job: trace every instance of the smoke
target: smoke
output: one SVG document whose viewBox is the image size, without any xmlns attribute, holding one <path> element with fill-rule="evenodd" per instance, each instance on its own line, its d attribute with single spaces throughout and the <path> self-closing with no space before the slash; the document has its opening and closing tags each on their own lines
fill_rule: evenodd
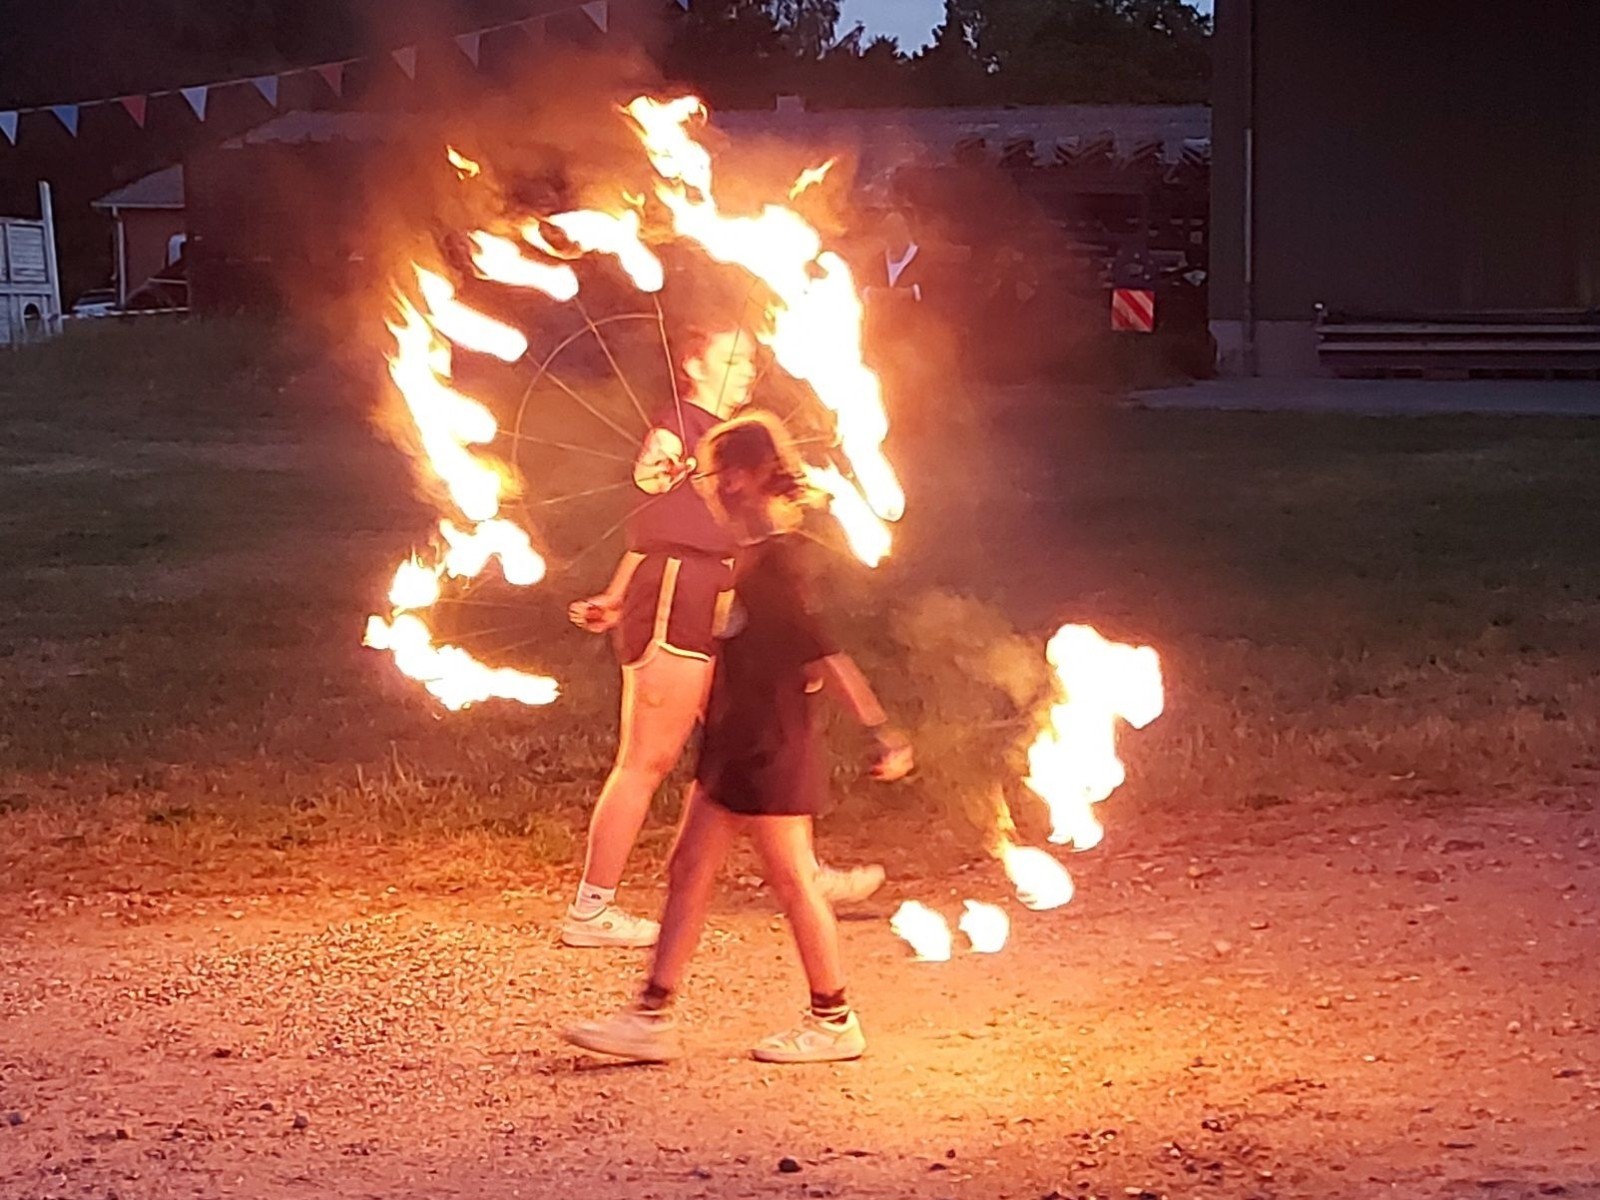
<svg viewBox="0 0 1600 1200">
<path fill-rule="evenodd" d="M 937 589 L 917 596 L 893 611 L 889 631 L 903 651 L 903 671 L 911 690 L 909 731 L 919 755 L 919 773 L 930 793 L 943 799 L 950 817 L 966 824 L 984 844 L 1010 828 L 1005 801 L 1005 781 L 1019 780 L 1026 774 L 1026 748 L 1037 730 L 1037 717 L 1052 693 L 1051 675 L 1041 639 L 1020 633 L 998 608 L 972 597 Z"/>
</svg>

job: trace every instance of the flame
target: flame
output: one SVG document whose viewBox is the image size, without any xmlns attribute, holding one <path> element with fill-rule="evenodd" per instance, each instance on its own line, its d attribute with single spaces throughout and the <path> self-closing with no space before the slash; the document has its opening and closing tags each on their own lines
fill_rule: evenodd
<svg viewBox="0 0 1600 1200">
<path fill-rule="evenodd" d="M 1016 888 L 1019 900 L 1027 907 L 1037 912 L 1064 906 L 1074 897 L 1074 886 L 1068 871 L 1046 851 L 1033 846 L 1019 846 L 1002 837 L 997 852 L 1006 873 Z"/>
<path fill-rule="evenodd" d="M 891 919 L 891 930 L 909 944 L 919 960 L 937 962 L 948 961 L 953 955 L 953 937 L 945 918 L 935 911 L 915 900 L 903 902 Z"/>
<path fill-rule="evenodd" d="M 401 563 L 397 569 L 388 596 L 391 604 L 395 610 L 416 610 L 431 607 L 440 598 L 439 575 L 437 568 L 424 565 L 416 556 Z"/>
<path fill-rule="evenodd" d="M 831 497 L 831 511 L 844 533 L 853 553 L 867 565 L 875 567 L 887 556 L 891 548 L 891 536 L 887 527 L 868 505 L 858 489 L 832 465 L 820 467 L 808 465 L 805 469 L 807 483 Z"/>
<path fill-rule="evenodd" d="M 551 704 L 560 694 L 555 680 L 506 668 L 490 668 L 461 648 L 451 645 L 435 645 L 428 624 L 412 613 L 400 613 L 389 621 L 376 615 L 369 618 L 363 644 L 375 649 L 391 652 L 401 673 L 420 682 L 452 712 L 475 702 L 496 698 L 512 699 L 531 706 Z"/>
<path fill-rule="evenodd" d="M 468 449 L 494 441 L 499 429 L 489 409 L 450 386 L 452 355 L 441 334 L 465 341 L 482 334 L 498 338 L 497 330 L 522 335 L 454 302 L 449 282 L 419 266 L 416 273 L 429 307 L 428 317 L 403 296 L 398 300 L 399 318 L 388 323 L 396 344 L 389 363 L 390 374 L 408 409 L 430 474 L 437 478 L 469 526 L 463 527 L 447 519 L 438 526 L 447 549 L 435 563 L 413 555 L 397 567 L 388 592 L 391 615 L 369 617 L 363 641 L 369 647 L 391 653 L 400 672 L 420 682 L 451 710 L 492 698 L 507 698 L 531 705 L 549 704 L 558 697 L 555 680 L 513 669 L 489 667 L 458 646 L 437 643 L 423 613 L 439 601 L 441 576 L 475 578 L 494 560 L 509 583 L 526 585 L 542 578 L 546 567 L 524 530 L 498 515 L 507 474 L 499 464 Z"/>
<path fill-rule="evenodd" d="M 675 232 L 699 244 L 714 260 L 741 266 L 766 284 L 772 295 L 768 313 L 772 329 L 764 336 L 785 372 L 810 385 L 822 403 L 835 415 L 839 447 L 848 459 L 854 484 L 872 511 L 883 520 L 896 521 L 904 514 L 904 492 L 882 449 L 889 429 L 879 380 L 862 362 L 862 305 L 848 267 L 839 255 L 823 250 L 819 234 L 797 212 L 769 204 L 754 215 L 730 217 L 721 213 L 714 196 L 710 153 L 689 134 L 689 122 L 704 117 L 704 106 L 693 96 L 665 102 L 641 96 L 627 106 L 658 176 L 657 195 L 672 216 Z"/>
<path fill-rule="evenodd" d="M 457 171 L 460 178 L 465 179 L 479 176 L 482 171 L 480 164 L 463 154 L 452 146 L 446 146 L 446 158 Z"/>
<path fill-rule="evenodd" d="M 470 530 L 461 530 L 448 520 L 440 522 L 440 531 L 448 546 L 443 561 L 444 570 L 454 577 L 473 578 L 483 571 L 491 558 L 499 558 L 503 577 L 514 586 L 530 586 L 544 579 L 546 568 L 545 560 L 533 550 L 528 533 L 512 522 L 498 518 L 482 522 Z"/>
<path fill-rule="evenodd" d="M 518 330 L 476 311 L 456 300 L 454 287 L 443 277 L 420 266 L 414 266 L 419 288 L 428 307 L 430 320 L 436 330 L 456 345 L 492 355 L 506 362 L 515 362 L 525 354 L 528 346 L 525 336 Z"/>
<path fill-rule="evenodd" d="M 648 293 L 660 292 L 666 281 L 662 262 L 642 241 L 639 214 L 632 209 L 616 216 L 591 209 L 557 214 L 544 221 L 557 229 L 582 253 L 594 252 L 614 256 L 637 288 Z M 565 257 L 545 239 L 539 221 L 529 221 L 522 228 L 523 238 L 537 248 L 556 257 Z"/>
<path fill-rule="evenodd" d="M 535 289 L 558 301 L 567 301 L 577 296 L 579 289 L 578 276 L 569 265 L 544 263 L 523 255 L 514 241 L 478 230 L 469 236 L 473 244 L 472 261 L 480 276 L 489 280 L 513 286 Z"/>
<path fill-rule="evenodd" d="M 1056 673 L 1061 698 L 1051 707 L 1047 723 L 1029 750 L 1029 774 L 1025 782 L 1048 805 L 1051 821 L 1050 841 L 1086 851 L 1099 843 L 1104 831 L 1093 810 L 1126 780 L 1125 767 L 1116 753 L 1116 729 L 1119 719 L 1142 729 L 1162 713 L 1164 698 L 1159 656 L 1150 646 L 1135 647 L 1112 642 L 1087 625 L 1067 625 L 1058 630 L 1048 645 L 1047 656 Z"/>
<path fill-rule="evenodd" d="M 795 200 L 807 190 L 822 183 L 836 164 L 837 159 L 833 158 L 820 166 L 805 169 L 797 178 L 788 195 L 790 200 Z"/>
<path fill-rule="evenodd" d="M 1004 911 L 997 906 L 979 901 L 969 899 L 964 901 L 964 912 L 958 922 L 958 927 L 968 938 L 974 951 L 980 953 L 996 953 L 1004 947 L 1008 939 L 1010 927 L 1009 919 Z"/>
<path fill-rule="evenodd" d="M 442 481 L 454 504 L 469 520 L 486 520 L 498 514 L 501 472 L 465 447 L 492 441 L 497 431 L 493 417 L 485 407 L 447 385 L 450 369 L 450 352 L 436 337 L 430 324 L 412 304 L 400 299 L 401 324 L 388 324 L 398 346 L 390 361 L 390 374 L 406 403 L 431 470 Z"/>
</svg>

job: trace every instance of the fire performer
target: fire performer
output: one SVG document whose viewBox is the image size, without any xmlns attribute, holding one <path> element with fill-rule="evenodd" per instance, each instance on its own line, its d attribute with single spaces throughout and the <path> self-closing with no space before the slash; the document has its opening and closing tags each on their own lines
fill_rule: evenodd
<svg viewBox="0 0 1600 1200">
<path fill-rule="evenodd" d="M 732 600 L 734 535 L 716 519 L 688 479 L 694 465 L 692 450 L 717 423 L 747 407 L 757 375 L 754 340 L 746 330 L 731 329 L 692 333 L 684 350 L 682 400 L 657 415 L 632 470 L 635 486 L 655 499 L 639 507 L 627 526 L 627 549 L 605 591 L 569 607 L 572 623 L 595 634 L 610 631 L 622 671 L 620 736 L 615 761 L 597 801 L 590 824 L 583 877 L 561 926 L 561 942 L 572 947 L 647 947 L 656 943 L 659 923 L 624 910 L 615 903 L 616 890 L 655 793 L 679 759 L 704 709 L 712 678 L 715 624 Z M 825 894 L 837 903 L 865 899 L 884 882 L 882 866 L 871 865 L 843 871 L 817 867 Z"/>
<path fill-rule="evenodd" d="M 762 414 L 734 419 L 711 432 L 702 449 L 700 476 L 723 526 L 740 541 L 735 592 L 738 598 L 723 632 L 695 781 L 669 865 L 669 888 L 659 943 L 639 1000 L 610 1018 L 573 1027 L 565 1037 L 582 1048 L 635 1061 L 668 1061 L 682 1054 L 670 1003 L 700 938 L 720 867 L 737 836 L 750 836 L 789 921 L 810 988 L 811 1003 L 797 1027 L 763 1040 L 751 1051 L 757 1060 L 787 1063 L 837 1061 L 858 1058 L 866 1047 L 860 1023 L 847 1002 L 835 918 L 819 884 L 813 849 L 813 817 L 825 800 L 827 779 L 815 709 L 816 694 L 828 685 L 877 742 L 871 773 L 883 780 L 902 778 L 913 766 L 909 742 L 887 726 L 883 709 L 853 660 L 840 652 L 810 603 L 811 584 L 796 533 L 805 489 L 791 445 L 777 422 Z"/>
</svg>

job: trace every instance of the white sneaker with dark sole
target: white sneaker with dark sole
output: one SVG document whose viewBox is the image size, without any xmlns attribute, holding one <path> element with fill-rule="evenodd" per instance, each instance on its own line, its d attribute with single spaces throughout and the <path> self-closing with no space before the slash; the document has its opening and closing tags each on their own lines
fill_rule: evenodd
<svg viewBox="0 0 1600 1200">
<path fill-rule="evenodd" d="M 669 1013 L 648 1012 L 636 1007 L 628 1007 L 608 1018 L 581 1023 L 566 1030 L 562 1036 L 569 1043 L 592 1052 L 639 1063 L 670 1062 L 682 1057 L 683 1051 L 675 1018 Z"/>
<path fill-rule="evenodd" d="M 783 1064 L 818 1063 L 854 1060 L 862 1056 L 866 1045 L 863 1030 L 853 1010 L 846 1020 L 838 1023 L 823 1021 L 808 1010 L 793 1029 L 765 1038 L 751 1050 L 752 1057 L 758 1061 Z"/>
<path fill-rule="evenodd" d="M 824 897 L 831 905 L 859 903 L 869 898 L 882 887 L 886 879 L 886 871 L 880 864 L 870 864 L 842 870 L 824 866 L 819 867 L 817 878 L 818 887 Z"/>
<path fill-rule="evenodd" d="M 654 946 L 658 942 L 660 927 L 656 921 L 631 914 L 611 904 L 592 917 L 582 918 L 575 916 L 569 908 L 561 926 L 560 941 L 566 946 L 576 948 L 645 948 Z"/>
</svg>

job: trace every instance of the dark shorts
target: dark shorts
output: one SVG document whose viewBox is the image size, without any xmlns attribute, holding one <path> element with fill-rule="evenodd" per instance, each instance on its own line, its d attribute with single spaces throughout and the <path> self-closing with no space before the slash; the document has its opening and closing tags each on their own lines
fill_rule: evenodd
<svg viewBox="0 0 1600 1200">
<path fill-rule="evenodd" d="M 680 555 L 649 553 L 638 566 L 624 594 L 621 617 L 613 635 L 614 648 L 622 666 L 637 666 L 659 651 L 711 662 L 716 652 L 716 629 L 732 598 L 732 564 L 725 558 L 686 552 Z"/>
</svg>

